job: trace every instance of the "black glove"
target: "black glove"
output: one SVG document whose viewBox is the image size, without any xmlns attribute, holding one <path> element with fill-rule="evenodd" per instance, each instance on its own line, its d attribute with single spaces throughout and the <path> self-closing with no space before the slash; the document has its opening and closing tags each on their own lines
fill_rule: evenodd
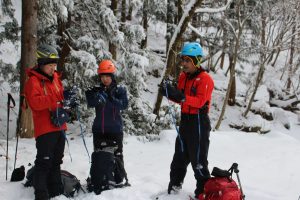
<svg viewBox="0 0 300 200">
<path fill-rule="evenodd" d="M 68 108 L 74 108 L 79 105 L 78 92 L 78 88 L 75 86 L 70 89 L 66 90 L 65 89 L 63 93 L 64 97 L 64 106 Z"/>
<path fill-rule="evenodd" d="M 163 96 L 165 96 L 170 99 L 176 102 L 181 102 L 185 101 L 185 95 L 179 90 L 175 87 L 168 83 L 165 84 L 161 86 L 163 87 L 160 87 L 160 90 L 159 90 Z"/>
<path fill-rule="evenodd" d="M 100 91 L 96 93 L 96 96 L 97 104 L 104 105 L 105 105 L 108 97 L 107 93 L 104 92 L 104 91 Z"/>
<path fill-rule="evenodd" d="M 114 87 L 110 87 L 106 92 L 108 97 L 107 97 L 109 101 L 113 102 L 115 98 L 115 95 L 117 88 L 116 86 L 112 86 Z"/>
<path fill-rule="evenodd" d="M 158 85 L 159 87 L 159 92 L 162 96 L 166 96 L 166 89 L 165 85 Z"/>
</svg>

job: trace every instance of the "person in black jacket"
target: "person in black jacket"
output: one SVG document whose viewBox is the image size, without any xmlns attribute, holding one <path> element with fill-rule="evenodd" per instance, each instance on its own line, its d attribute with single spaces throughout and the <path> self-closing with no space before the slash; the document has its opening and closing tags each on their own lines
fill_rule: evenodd
<svg viewBox="0 0 300 200">
<path fill-rule="evenodd" d="M 115 156 L 119 157 L 123 163 L 123 126 L 121 114 L 121 110 L 126 109 L 128 105 L 128 101 L 127 92 L 125 88 L 117 85 L 114 74 L 116 72 L 116 68 L 111 60 L 103 60 L 99 65 L 98 69 L 98 73 L 100 78 L 100 87 L 95 87 L 87 91 L 86 90 L 86 95 L 88 107 L 94 107 L 96 112 L 96 116 L 93 123 L 92 130 L 93 134 L 93 138 L 94 150 L 101 149 L 101 143 L 104 141 L 115 141 L 117 145 L 117 148 L 115 152 Z"/>
</svg>

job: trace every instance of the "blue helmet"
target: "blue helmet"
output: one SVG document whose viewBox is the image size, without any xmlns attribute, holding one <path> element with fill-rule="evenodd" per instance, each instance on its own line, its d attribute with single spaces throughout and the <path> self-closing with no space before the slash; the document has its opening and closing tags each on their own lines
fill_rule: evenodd
<svg viewBox="0 0 300 200">
<path fill-rule="evenodd" d="M 204 57 L 204 54 L 202 48 L 200 44 L 196 42 L 187 42 L 189 43 L 185 43 L 184 46 L 183 46 L 180 54 L 182 55 L 180 56 L 190 56 L 197 57 L 199 56 Z"/>
</svg>

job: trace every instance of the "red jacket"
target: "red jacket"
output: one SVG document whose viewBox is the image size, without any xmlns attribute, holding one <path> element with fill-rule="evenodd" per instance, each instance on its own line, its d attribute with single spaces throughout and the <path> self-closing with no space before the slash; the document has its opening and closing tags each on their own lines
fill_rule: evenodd
<svg viewBox="0 0 300 200">
<path fill-rule="evenodd" d="M 57 72 L 54 73 L 52 82 L 47 78 L 33 69 L 26 70 L 26 72 L 29 77 L 25 85 L 25 97 L 32 111 L 34 126 L 35 138 L 41 135 L 51 132 L 62 130 L 66 130 L 67 128 L 66 123 L 61 126 L 62 127 L 57 127 L 52 124 L 50 117 L 50 111 L 53 111 L 60 105 L 56 102 L 63 102 L 63 88 L 62 83 L 59 78 L 59 76 Z"/>
<path fill-rule="evenodd" d="M 201 71 L 200 73 L 192 78 L 188 77 L 187 73 L 182 72 L 179 77 L 178 84 L 178 89 L 179 89 L 184 92 L 186 100 L 181 104 L 181 112 L 187 114 L 198 114 L 198 110 L 204 106 L 207 101 L 208 103 L 208 109 L 210 106 L 211 102 L 211 98 L 212 92 L 214 88 L 214 84 L 213 80 L 210 75 L 206 72 L 205 71 Z"/>
</svg>

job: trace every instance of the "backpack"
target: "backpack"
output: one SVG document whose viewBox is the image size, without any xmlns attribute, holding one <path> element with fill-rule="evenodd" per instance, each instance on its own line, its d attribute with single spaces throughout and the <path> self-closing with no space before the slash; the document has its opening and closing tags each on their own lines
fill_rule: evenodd
<svg viewBox="0 0 300 200">
<path fill-rule="evenodd" d="M 64 170 L 61 170 L 61 178 L 64 190 L 64 195 L 67 197 L 74 197 L 74 195 L 76 192 L 78 193 L 80 189 L 85 193 L 85 192 L 82 187 L 80 183 L 80 179 L 79 181 L 76 176 L 75 176 L 69 172 Z"/>
<path fill-rule="evenodd" d="M 22 165 L 21 167 L 17 168 L 14 169 L 12 173 L 11 180 L 9 181 L 13 182 L 22 181 L 24 179 L 25 175 L 25 167 Z"/>
<path fill-rule="evenodd" d="M 62 184 L 64 189 L 64 193 L 63 194 L 67 197 L 72 197 L 74 196 L 76 192 L 78 193 L 80 189 L 85 193 L 85 192 L 82 187 L 79 180 L 78 180 L 76 176 L 65 170 L 61 170 L 61 176 Z M 27 180 L 24 185 L 25 187 L 29 187 L 33 186 L 34 167 L 34 166 L 27 171 L 26 178 Z"/>
<path fill-rule="evenodd" d="M 120 158 L 114 155 L 114 151 L 113 147 L 108 147 L 96 150 L 92 154 L 92 161 L 90 171 L 90 176 L 87 180 L 87 190 L 90 192 L 94 191 L 95 194 L 99 195 L 102 191 L 117 188 L 125 187 L 130 185 L 128 182 L 127 175 L 125 170 L 124 165 Z M 124 184 L 123 182 L 125 178 L 126 182 Z"/>
<path fill-rule="evenodd" d="M 204 187 L 204 191 L 203 193 L 199 195 L 198 199 L 201 200 L 243 200 L 244 196 L 240 184 L 240 189 L 236 183 L 232 178 L 233 169 L 236 174 L 239 182 L 238 170 L 235 162 L 229 170 L 223 170 L 216 167 L 214 167 L 212 173 L 211 173 L 214 177 L 210 178 L 205 184 Z"/>
</svg>

